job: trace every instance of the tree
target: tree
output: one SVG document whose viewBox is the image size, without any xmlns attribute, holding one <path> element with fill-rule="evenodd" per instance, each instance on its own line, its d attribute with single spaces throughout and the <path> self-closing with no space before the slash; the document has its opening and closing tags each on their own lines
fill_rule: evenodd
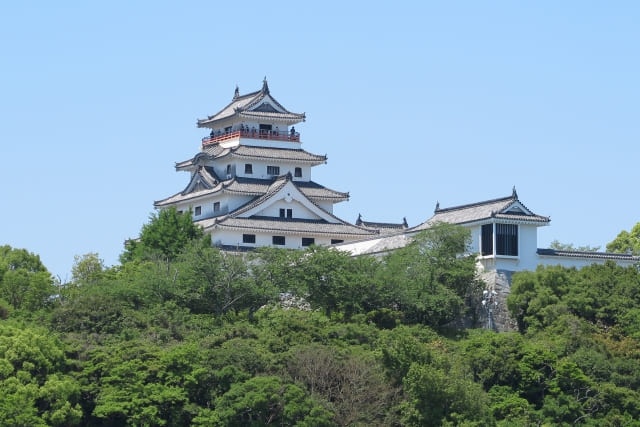
<svg viewBox="0 0 640 427">
<path fill-rule="evenodd" d="M 100 259 L 98 253 L 92 252 L 81 256 L 77 255 L 74 256 L 74 263 L 72 267 L 72 281 L 77 285 L 95 285 L 101 280 L 104 269 L 104 261 Z"/>
<path fill-rule="evenodd" d="M 466 253 L 470 240 L 470 232 L 461 226 L 442 223 L 438 223 L 417 235 L 411 244 L 395 251 L 384 259 L 385 266 L 381 273 L 382 285 L 390 299 L 388 303 L 390 307 L 396 307 L 405 314 L 405 323 L 421 323 L 437 326 L 450 322 L 463 312 L 466 300 L 479 291 L 480 282 L 476 275 L 475 256 Z"/>
<path fill-rule="evenodd" d="M 177 211 L 175 207 L 171 207 L 150 215 L 150 221 L 143 226 L 138 240 L 129 240 L 126 244 L 125 250 L 121 255 L 120 260 L 124 263 L 129 261 L 138 260 L 165 259 L 170 261 L 175 260 L 188 243 L 193 240 L 201 239 L 205 236 L 203 230 L 192 221 L 190 212 L 182 214 Z"/>
<path fill-rule="evenodd" d="M 549 247 L 552 249 L 564 251 L 592 252 L 597 252 L 600 250 L 600 246 L 595 246 L 593 247 L 589 245 L 581 246 L 575 246 L 571 243 L 562 243 L 557 240 L 554 240 L 550 243 Z"/>
<path fill-rule="evenodd" d="M 630 253 L 636 255 L 640 255 L 640 221 L 628 232 L 625 230 L 621 231 L 614 240 L 607 244 L 607 252 L 624 253 Z"/>
<path fill-rule="evenodd" d="M 0 293 L 7 302 L 17 309 L 36 310 L 43 307 L 48 303 L 49 299 L 56 291 L 52 277 L 40 260 L 39 256 L 31 253 L 24 249 L 14 249 L 6 245 L 0 248 Z"/>
</svg>

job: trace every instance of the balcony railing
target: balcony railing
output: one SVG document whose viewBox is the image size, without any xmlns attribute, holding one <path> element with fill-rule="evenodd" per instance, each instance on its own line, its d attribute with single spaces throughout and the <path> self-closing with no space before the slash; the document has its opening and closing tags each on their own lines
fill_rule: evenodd
<svg viewBox="0 0 640 427">
<path fill-rule="evenodd" d="M 234 131 L 212 135 L 203 138 L 202 141 L 203 146 L 222 142 L 238 138 L 265 139 L 279 141 L 300 142 L 300 132 L 284 132 L 261 130 L 237 130 Z"/>
</svg>

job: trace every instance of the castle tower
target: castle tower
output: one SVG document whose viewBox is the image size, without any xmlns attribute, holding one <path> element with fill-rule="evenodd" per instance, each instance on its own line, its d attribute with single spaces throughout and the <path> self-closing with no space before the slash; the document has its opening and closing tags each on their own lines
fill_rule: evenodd
<svg viewBox="0 0 640 427">
<path fill-rule="evenodd" d="M 261 90 L 241 95 L 237 86 L 232 101 L 217 113 L 197 122 L 198 127 L 210 129 L 209 135 L 202 139 L 201 149 L 193 158 L 175 164 L 176 170 L 190 172 L 190 180 L 184 190 L 165 199 L 154 202 L 154 206 L 159 209 L 175 206 L 179 212 L 192 212 L 193 220 L 212 236 L 212 244 L 227 249 L 247 248 L 272 245 L 277 247 L 300 248 L 313 244 L 327 245 L 351 241 L 374 235 L 376 231 L 348 223 L 333 215 L 333 204 L 348 200 L 349 194 L 327 188 L 311 180 L 311 168 L 327 162 L 327 157 L 303 151 L 300 133 L 295 130 L 295 125 L 306 120 L 305 114 L 289 112 L 272 96 L 265 78 Z"/>
</svg>

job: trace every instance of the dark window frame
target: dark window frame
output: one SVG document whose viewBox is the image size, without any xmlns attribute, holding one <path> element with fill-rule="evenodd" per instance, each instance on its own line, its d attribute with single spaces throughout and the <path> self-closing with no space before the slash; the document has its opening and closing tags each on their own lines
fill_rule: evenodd
<svg viewBox="0 0 640 427">
<path fill-rule="evenodd" d="M 280 175 L 280 168 L 279 166 L 269 165 L 267 167 L 267 174 L 270 175 L 275 176 Z"/>
<path fill-rule="evenodd" d="M 243 243 L 254 244 L 256 243 L 256 235 L 254 234 L 243 234 Z"/>
<path fill-rule="evenodd" d="M 202 207 L 200 206 L 196 206 L 194 209 L 194 215 L 196 216 L 200 216 L 202 213 Z"/>
<path fill-rule="evenodd" d="M 275 245 L 282 246 L 286 245 L 286 240 L 285 236 L 272 236 L 272 244 Z"/>
<path fill-rule="evenodd" d="M 244 173 L 247 174 L 253 174 L 252 165 L 253 164 L 245 164 L 245 169 Z"/>
<path fill-rule="evenodd" d="M 302 177 L 302 168 L 300 167 L 295 167 L 294 172 L 294 177 Z"/>
<path fill-rule="evenodd" d="M 214 202 L 213 207 L 214 214 L 215 213 L 220 211 L 220 202 Z"/>
<path fill-rule="evenodd" d="M 302 237 L 302 245 L 303 247 L 307 247 L 315 244 L 315 238 L 308 238 Z"/>
</svg>

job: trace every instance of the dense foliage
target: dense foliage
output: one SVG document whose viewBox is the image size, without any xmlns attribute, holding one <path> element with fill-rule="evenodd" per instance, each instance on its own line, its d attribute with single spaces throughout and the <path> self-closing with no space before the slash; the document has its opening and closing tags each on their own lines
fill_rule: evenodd
<svg viewBox="0 0 640 427">
<path fill-rule="evenodd" d="M 640 286 L 640 271 L 609 264 L 576 270 L 556 267 L 515 274 L 508 306 L 521 329 L 519 333 L 497 333 L 479 329 L 461 331 L 446 327 L 462 315 L 473 320 L 483 286 L 475 276 L 475 260 L 463 255 L 469 236 L 461 227 L 440 225 L 419 236 L 413 244 L 382 259 L 353 258 L 337 251 L 316 247 L 303 251 L 264 249 L 251 254 L 233 255 L 218 252 L 201 233 L 179 239 L 179 245 L 141 240 L 133 251 L 130 247 L 122 265 L 107 268 L 95 252 L 76 258 L 71 281 L 58 289 L 36 255 L 5 246 L 0 250 L 0 315 L 0 425 L 33 426 L 85 426 L 158 425 L 246 426 L 273 425 L 326 426 L 340 425 L 387 426 L 640 425 Z M 152 225 L 166 221 L 175 233 L 178 214 L 170 218 L 152 218 Z"/>
<path fill-rule="evenodd" d="M 640 221 L 632 228 L 630 232 L 624 230 L 619 233 L 614 240 L 607 244 L 607 251 L 621 253 L 629 253 L 640 256 Z"/>
</svg>

